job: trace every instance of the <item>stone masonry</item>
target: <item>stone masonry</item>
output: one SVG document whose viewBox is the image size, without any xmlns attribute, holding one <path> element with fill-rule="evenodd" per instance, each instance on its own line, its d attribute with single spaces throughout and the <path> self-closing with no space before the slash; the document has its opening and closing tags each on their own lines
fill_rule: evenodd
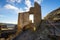
<svg viewBox="0 0 60 40">
<path fill-rule="evenodd" d="M 33 23 L 35 27 L 39 26 L 41 21 L 41 9 L 40 5 L 35 2 L 34 5 L 34 7 L 31 7 L 29 12 L 27 12 L 19 13 L 18 18 L 18 30 L 19 30 L 24 27 L 24 26 L 30 24 L 28 23 L 32 21 L 29 20 L 29 15 L 32 14 L 34 15 L 34 23 Z"/>
</svg>

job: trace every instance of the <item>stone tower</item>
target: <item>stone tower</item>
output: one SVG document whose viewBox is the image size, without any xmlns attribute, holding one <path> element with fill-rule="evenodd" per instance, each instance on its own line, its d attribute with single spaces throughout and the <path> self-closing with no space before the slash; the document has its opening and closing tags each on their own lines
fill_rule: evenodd
<svg viewBox="0 0 60 40">
<path fill-rule="evenodd" d="M 34 12 L 33 10 L 34 14 L 34 22 L 35 26 L 39 26 L 41 22 L 41 6 L 35 2 L 34 7 Z"/>
<path fill-rule="evenodd" d="M 35 27 L 38 27 L 40 25 L 41 21 L 41 6 L 37 3 L 35 1 L 34 6 L 35 7 L 31 7 L 29 12 L 27 12 L 19 13 L 18 18 L 18 30 L 19 30 L 24 27 L 24 26 L 29 24 L 30 20 L 29 19 L 29 15 L 32 14 L 34 15 L 34 23 L 33 23 Z"/>
</svg>

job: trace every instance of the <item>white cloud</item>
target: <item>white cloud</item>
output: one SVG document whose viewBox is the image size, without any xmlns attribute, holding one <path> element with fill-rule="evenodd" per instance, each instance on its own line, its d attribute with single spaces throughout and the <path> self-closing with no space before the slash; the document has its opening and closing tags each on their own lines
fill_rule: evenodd
<svg viewBox="0 0 60 40">
<path fill-rule="evenodd" d="M 6 4 L 4 7 L 8 9 L 12 9 L 16 11 L 17 12 L 21 12 L 19 13 L 24 12 L 25 12 L 29 11 L 30 7 L 32 7 L 33 6 L 31 0 L 25 0 L 25 5 L 27 6 L 23 8 L 19 8 L 9 4 Z M 7 2 L 14 2 L 21 3 L 22 0 L 7 0 Z M 36 2 L 40 4 L 42 1 L 43 0 L 34 0 L 34 2 Z"/>
<path fill-rule="evenodd" d="M 16 12 L 20 12 L 20 13 L 29 11 L 29 10 L 31 6 L 29 6 L 27 5 L 27 7 L 24 7 L 24 9 L 23 8 L 18 8 L 14 6 L 13 5 L 7 4 L 3 7 L 7 9 L 15 10 Z M 29 4 L 29 5 L 31 5 Z M 25 10 L 24 10 L 25 9 Z"/>
<path fill-rule="evenodd" d="M 10 2 L 15 3 L 13 2 L 21 3 L 22 0 L 7 0 L 7 2 Z"/>
<path fill-rule="evenodd" d="M 8 4 L 4 6 L 4 7 L 8 9 L 13 9 L 18 11 L 16 12 L 25 12 L 29 11 L 30 7 L 32 7 L 31 1 L 29 0 L 25 0 L 25 3 L 26 7 L 22 8 L 18 8 L 12 5 Z M 10 2 L 15 3 L 13 2 L 21 3 L 22 0 L 7 0 L 7 2 Z"/>
<path fill-rule="evenodd" d="M 9 4 L 7 4 L 3 7 L 9 9 L 18 10 L 18 8 Z"/>
<path fill-rule="evenodd" d="M 21 8 L 18 8 L 12 5 L 8 4 L 7 3 L 4 7 L 4 8 L 13 10 L 17 12 L 17 13 L 19 12 L 22 13 L 20 12 L 25 12 L 26 10 L 25 11 Z"/>
<path fill-rule="evenodd" d="M 9 9 L 13 9 L 17 11 L 18 12 L 25 12 L 29 11 L 30 7 L 32 7 L 33 6 L 31 0 L 25 0 L 25 3 L 26 7 L 22 8 L 18 8 L 12 5 L 8 4 L 4 6 L 5 8 Z M 21 3 L 22 0 L 7 0 L 7 2 L 10 2 L 15 3 L 13 2 Z M 34 2 L 36 2 L 40 4 L 43 0 L 34 0 Z M 25 9 L 25 10 L 24 11 L 24 9 Z"/>
<path fill-rule="evenodd" d="M 44 0 L 34 0 L 34 2 L 37 2 L 38 4 L 42 4 L 40 3 Z"/>
<path fill-rule="evenodd" d="M 23 13 L 21 12 L 25 12 L 21 7 L 18 12 Z"/>
<path fill-rule="evenodd" d="M 31 1 L 29 0 L 25 0 L 25 5 L 28 7 L 25 7 L 26 11 L 29 11 L 30 7 L 32 7 Z"/>
<path fill-rule="evenodd" d="M 31 5 L 31 1 L 29 0 L 25 0 L 25 3 L 28 8 L 29 8 L 33 5 Z"/>
<path fill-rule="evenodd" d="M 29 11 L 30 8 L 26 7 L 24 7 L 25 11 L 25 12 Z"/>
</svg>

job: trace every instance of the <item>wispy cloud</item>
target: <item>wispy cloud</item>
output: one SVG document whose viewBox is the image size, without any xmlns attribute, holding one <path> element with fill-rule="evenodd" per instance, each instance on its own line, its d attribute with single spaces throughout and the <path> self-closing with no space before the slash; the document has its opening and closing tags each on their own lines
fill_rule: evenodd
<svg viewBox="0 0 60 40">
<path fill-rule="evenodd" d="M 7 2 L 12 2 L 15 3 L 13 2 L 21 3 L 22 0 L 7 0 Z"/>
<path fill-rule="evenodd" d="M 25 0 L 25 4 L 29 9 L 32 5 L 30 0 Z"/>
<path fill-rule="evenodd" d="M 14 10 L 18 12 L 24 12 L 29 11 L 30 7 L 32 7 L 31 1 L 29 0 L 25 0 L 25 5 L 27 5 L 23 8 L 19 8 L 14 6 L 15 5 L 7 4 L 5 5 L 4 8 Z M 8 0 L 6 1 L 15 2 L 20 1 L 22 0 Z"/>
<path fill-rule="evenodd" d="M 7 4 L 4 6 L 5 8 L 14 10 L 18 12 L 25 12 L 29 11 L 30 7 L 32 7 L 33 6 L 31 0 L 25 0 L 25 5 L 27 5 L 23 8 L 19 8 L 14 6 L 10 4 Z M 7 2 L 10 2 L 15 3 L 13 2 L 21 3 L 22 0 L 7 0 Z M 34 2 L 36 2 L 40 4 L 43 0 L 34 0 Z"/>
<path fill-rule="evenodd" d="M 9 4 L 7 4 L 3 7 L 9 10 L 11 10 L 9 9 L 13 10 L 17 12 L 26 12 L 21 8 L 19 8 Z"/>
<path fill-rule="evenodd" d="M 40 3 L 44 0 L 34 0 L 34 2 L 37 2 L 38 4 L 42 4 Z"/>
<path fill-rule="evenodd" d="M 30 7 L 32 7 L 31 1 L 29 0 L 25 0 L 25 5 L 28 7 L 25 7 L 26 11 L 29 11 Z"/>
<path fill-rule="evenodd" d="M 18 8 L 12 5 L 8 4 L 7 4 L 3 7 L 9 9 L 18 10 Z"/>
</svg>

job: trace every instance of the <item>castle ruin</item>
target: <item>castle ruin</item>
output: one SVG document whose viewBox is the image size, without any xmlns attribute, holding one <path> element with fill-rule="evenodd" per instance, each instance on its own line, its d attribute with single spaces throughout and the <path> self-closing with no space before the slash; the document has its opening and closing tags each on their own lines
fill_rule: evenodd
<svg viewBox="0 0 60 40">
<path fill-rule="evenodd" d="M 51 12 L 43 19 L 42 20 L 41 13 L 41 6 L 37 3 L 35 1 L 34 6 L 35 7 L 31 7 L 30 10 L 31 11 L 20 13 L 19 12 L 18 19 L 18 30 L 16 31 L 20 32 L 20 30 L 25 30 L 23 28 L 27 27 L 31 27 L 35 28 L 33 27 L 38 28 L 35 32 L 33 32 L 30 30 L 23 31 L 22 34 L 18 34 L 18 38 L 17 36 L 14 40 L 18 40 L 16 39 L 20 40 L 52 40 L 56 39 L 59 40 L 60 38 L 60 30 L 59 32 L 60 28 L 60 8 L 57 9 Z M 34 22 L 32 24 L 32 20 L 29 20 L 29 17 L 32 13 L 34 16 L 34 21 L 33 19 Z M 57 21 L 59 22 L 54 22 Z M 24 36 L 24 34 L 25 34 L 25 35 Z M 28 35 L 27 36 L 27 34 L 28 34 Z M 25 37 L 26 37 L 27 38 L 25 38 Z M 24 39 L 23 39 L 23 38 L 24 38 Z"/>
<path fill-rule="evenodd" d="M 40 25 L 41 21 L 41 6 L 35 2 L 34 7 L 31 7 L 29 12 L 27 12 L 19 13 L 18 18 L 18 30 L 19 30 L 30 23 L 31 23 L 36 27 Z M 34 21 L 33 19 L 34 23 L 32 23 L 32 20 L 29 20 L 29 15 L 32 15 L 30 14 L 34 15 Z"/>
</svg>

